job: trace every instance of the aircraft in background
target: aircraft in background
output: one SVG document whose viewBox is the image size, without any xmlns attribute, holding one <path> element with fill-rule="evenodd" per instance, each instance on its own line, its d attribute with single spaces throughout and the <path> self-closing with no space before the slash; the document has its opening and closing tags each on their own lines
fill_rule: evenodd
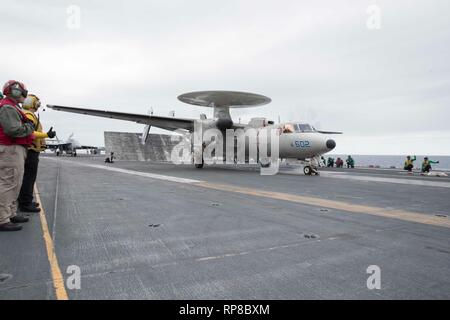
<svg viewBox="0 0 450 320">
<path fill-rule="evenodd" d="M 99 147 L 81 145 L 78 141 L 73 138 L 73 132 L 66 141 L 61 140 L 56 137 L 56 139 L 46 139 L 47 148 L 54 152 L 58 156 L 65 154 L 75 157 L 77 156 L 77 150 L 83 149 L 88 151 L 93 154 L 97 154 L 99 151 Z"/>
<path fill-rule="evenodd" d="M 270 103 L 271 99 L 265 96 L 251 93 L 231 91 L 202 91 L 183 94 L 177 97 L 182 102 L 194 105 L 213 108 L 213 118 L 208 120 L 205 114 L 201 114 L 199 119 L 189 119 L 183 118 L 155 116 L 151 114 L 138 114 L 71 107 L 55 105 L 47 105 L 50 109 L 68 112 L 136 122 L 146 126 L 142 135 L 142 144 L 146 142 L 151 126 L 173 131 L 182 129 L 187 132 L 194 133 L 194 124 L 201 126 L 203 132 L 208 129 L 217 129 L 224 133 L 226 129 L 242 129 L 253 128 L 257 130 L 258 134 L 263 130 L 275 129 L 279 131 L 279 158 L 284 159 L 293 158 L 302 161 L 305 175 L 316 174 L 320 156 L 334 149 L 336 145 L 335 141 L 328 136 L 332 134 L 341 134 L 342 132 L 321 131 L 304 122 L 296 122 L 276 123 L 265 118 L 252 118 L 248 124 L 234 123 L 230 115 L 229 108 L 240 108 L 260 106 Z M 195 165 L 198 169 L 203 167 L 203 152 L 205 145 L 201 151 L 192 150 Z M 266 167 L 271 164 L 264 159 L 256 159 L 261 166 Z M 246 155 L 249 147 L 246 143 Z M 223 134 L 224 140 L 227 135 Z"/>
</svg>

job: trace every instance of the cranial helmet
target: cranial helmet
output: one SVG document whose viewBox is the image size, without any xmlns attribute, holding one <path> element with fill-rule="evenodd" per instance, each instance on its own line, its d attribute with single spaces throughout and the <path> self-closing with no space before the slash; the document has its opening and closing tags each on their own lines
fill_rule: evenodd
<svg viewBox="0 0 450 320">
<path fill-rule="evenodd" d="M 12 97 L 17 99 L 21 97 L 26 98 L 28 93 L 26 86 L 22 83 L 18 81 L 14 80 L 9 80 L 4 84 L 3 89 L 3 94 L 5 95 L 12 96 Z"/>
</svg>

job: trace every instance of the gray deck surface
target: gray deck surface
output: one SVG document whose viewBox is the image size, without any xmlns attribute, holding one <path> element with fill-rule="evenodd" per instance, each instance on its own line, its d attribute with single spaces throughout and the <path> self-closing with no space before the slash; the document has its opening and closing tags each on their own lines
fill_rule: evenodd
<svg viewBox="0 0 450 320">
<path fill-rule="evenodd" d="M 208 166 L 201 170 L 192 167 L 161 163 L 121 161 L 105 165 L 102 157 L 61 157 L 43 156 L 41 160 L 37 184 L 62 274 L 67 278 L 66 268 L 71 265 L 79 266 L 82 274 L 80 290 L 66 289 L 70 299 L 408 299 L 450 299 L 450 228 L 378 216 L 326 208 L 272 198 L 218 190 L 187 183 L 182 183 L 90 167 L 91 164 L 236 186 L 248 189 L 319 198 L 382 208 L 389 210 L 398 209 L 439 218 L 448 223 L 450 212 L 450 178 L 411 176 L 397 170 L 325 169 L 319 177 L 299 175 L 299 169 L 291 166 L 282 168 L 282 173 L 274 176 L 260 176 L 255 167 Z M 0 233 L 0 274 L 9 274 L 11 278 L 0 283 L 0 299 L 56 299 L 39 215 L 33 215 L 21 232 Z M 381 290 L 367 290 L 368 265 L 378 265 L 381 269 Z"/>
</svg>

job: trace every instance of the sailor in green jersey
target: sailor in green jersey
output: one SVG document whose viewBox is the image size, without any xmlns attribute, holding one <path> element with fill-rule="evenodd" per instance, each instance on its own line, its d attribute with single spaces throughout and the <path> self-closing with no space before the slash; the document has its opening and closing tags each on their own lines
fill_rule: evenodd
<svg viewBox="0 0 450 320">
<path fill-rule="evenodd" d="M 428 173 L 432 169 L 431 164 L 437 164 L 440 162 L 438 161 L 433 161 L 428 159 L 428 157 L 425 157 L 422 163 L 422 170 L 421 168 L 422 173 Z"/>
</svg>

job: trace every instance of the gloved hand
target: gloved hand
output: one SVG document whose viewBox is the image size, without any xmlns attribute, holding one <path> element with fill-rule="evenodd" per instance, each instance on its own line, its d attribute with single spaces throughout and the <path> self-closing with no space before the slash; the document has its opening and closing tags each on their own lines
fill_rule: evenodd
<svg viewBox="0 0 450 320">
<path fill-rule="evenodd" d="M 56 132 L 54 130 L 53 132 L 53 127 L 51 127 L 47 133 L 48 137 L 52 139 L 53 138 L 56 136 Z"/>
</svg>

